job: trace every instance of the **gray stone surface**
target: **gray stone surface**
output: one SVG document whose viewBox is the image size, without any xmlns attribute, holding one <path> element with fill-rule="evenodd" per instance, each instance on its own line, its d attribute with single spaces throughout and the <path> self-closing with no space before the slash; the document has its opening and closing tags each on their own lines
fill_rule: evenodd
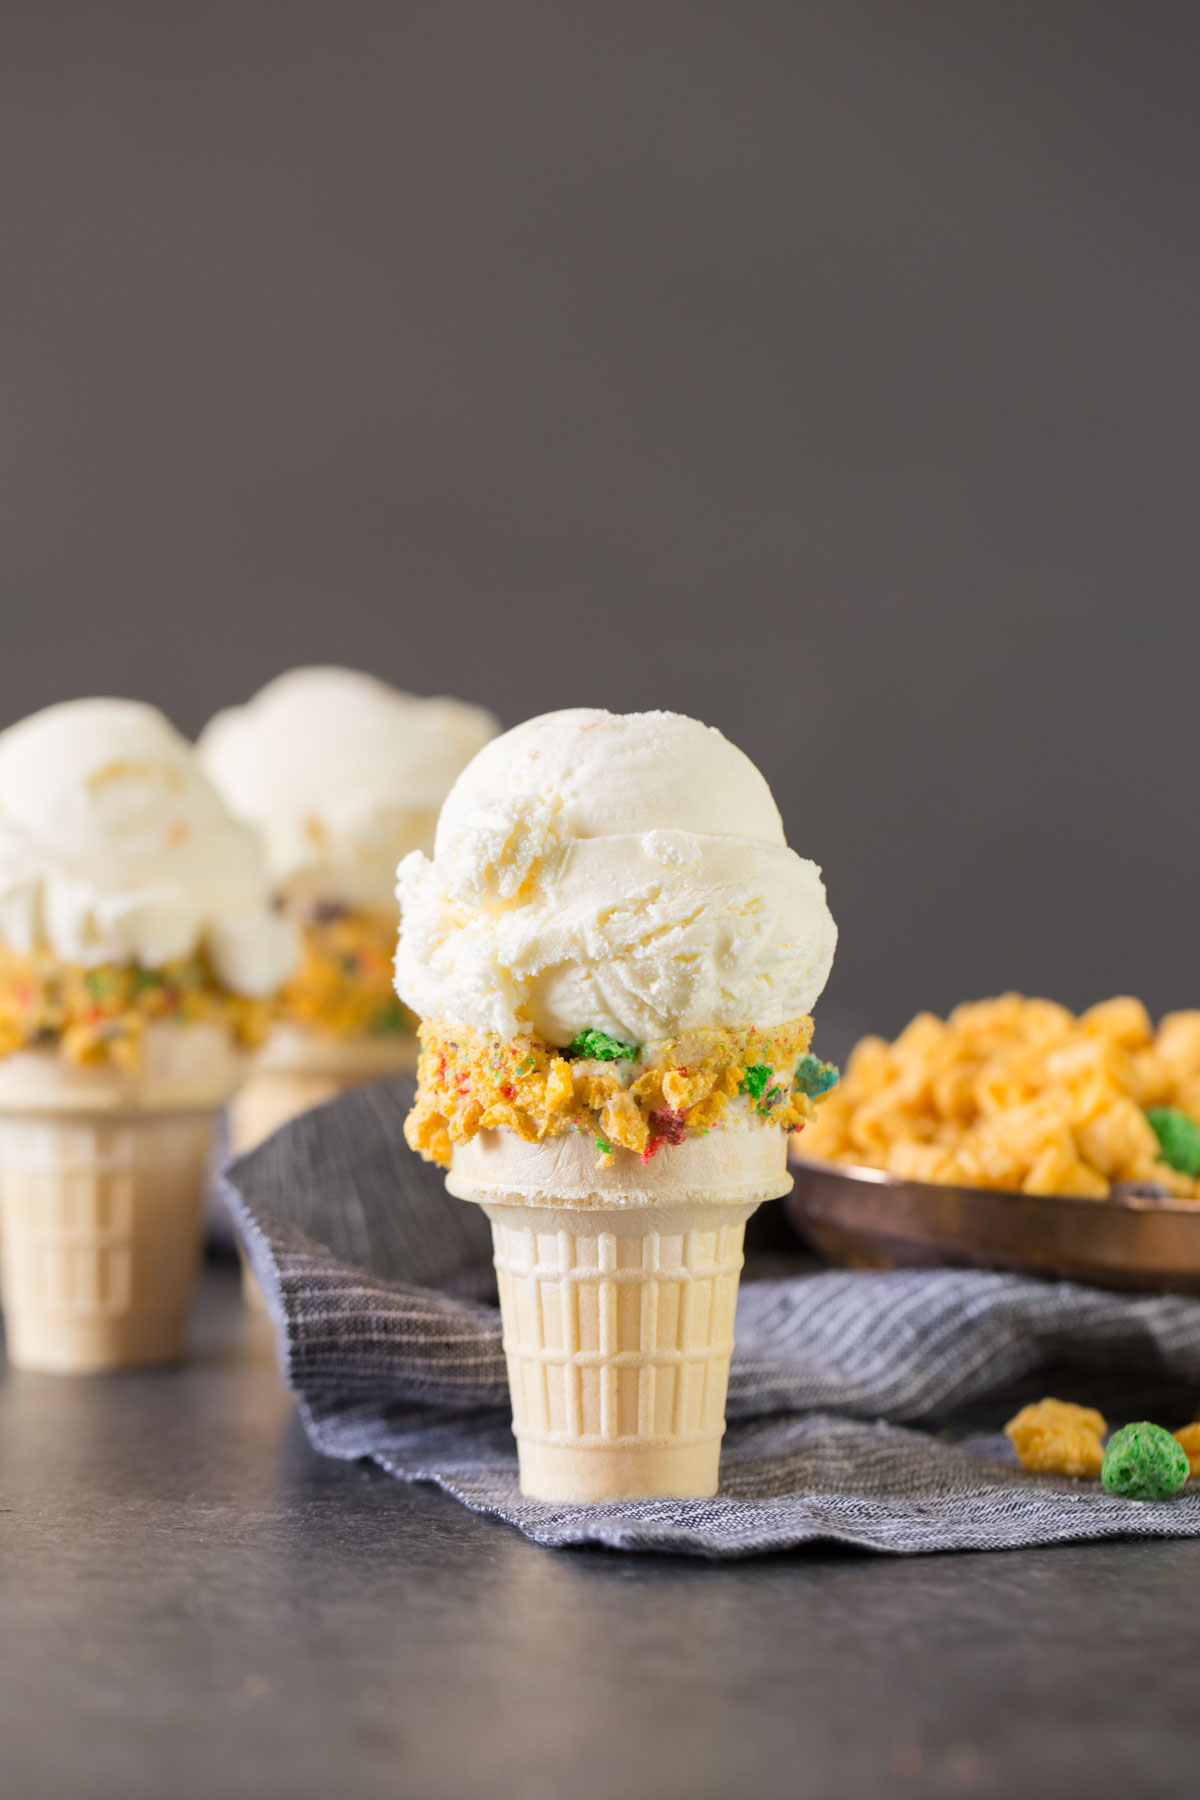
<svg viewBox="0 0 1200 1800">
<path fill-rule="evenodd" d="M 893 1561 L 820 1551 L 725 1566 L 594 1553 L 546 1553 L 429 1488 L 404 1488 L 374 1470 L 322 1461 L 309 1450 L 277 1381 L 264 1328 L 241 1311 L 231 1272 L 207 1276 L 195 1362 L 184 1371 L 75 1382 L 6 1372 L 0 1380 L 0 1786 L 4 1800 L 240 1800 L 244 1796 L 407 1796 L 420 1800 L 485 1795 L 491 1800 L 708 1800 L 963 1794 L 1175 1796 L 1196 1791 L 1199 1543 L 1161 1543 Z"/>
</svg>

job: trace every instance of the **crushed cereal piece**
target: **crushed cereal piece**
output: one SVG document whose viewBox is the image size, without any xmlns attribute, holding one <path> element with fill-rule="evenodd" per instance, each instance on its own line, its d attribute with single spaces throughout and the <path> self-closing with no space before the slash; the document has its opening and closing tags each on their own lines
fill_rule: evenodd
<svg viewBox="0 0 1200 1800">
<path fill-rule="evenodd" d="M 1146 1421 L 1128 1424 L 1112 1435 L 1105 1451 L 1102 1469 L 1102 1483 L 1108 1492 L 1138 1500 L 1158 1500 L 1171 1498 L 1183 1488 L 1189 1476 L 1189 1458 L 1181 1444 L 1166 1429 Z"/>
<path fill-rule="evenodd" d="M 601 1111 L 600 1124 L 605 1136 L 626 1148 L 640 1153 L 646 1149 L 650 1134 L 649 1119 L 638 1107 L 631 1095 L 624 1091 L 619 1091 L 606 1101 Z"/>
<path fill-rule="evenodd" d="M 552 1061 L 546 1077 L 545 1094 L 545 1103 L 548 1110 L 553 1113 L 572 1105 L 574 1097 L 574 1087 L 572 1074 L 569 1066 L 563 1058 L 555 1057 Z"/>
<path fill-rule="evenodd" d="M 674 1145 L 682 1143 L 687 1135 L 686 1115 L 681 1111 L 669 1108 L 664 1108 L 650 1113 L 651 1134 L 657 1139 L 663 1142 Z"/>
<path fill-rule="evenodd" d="M 1004 1428 L 1023 1466 L 1032 1472 L 1078 1477 L 1099 1475 L 1104 1461 L 1103 1437 L 1107 1430 L 1106 1421 L 1098 1411 L 1048 1397 L 1037 1404 L 1026 1405 Z"/>
<path fill-rule="evenodd" d="M 396 917 L 392 911 L 355 909 L 339 903 L 317 902 L 289 910 L 301 932 L 303 951 L 300 965 L 281 989 L 277 1005 L 278 1016 L 326 1036 L 345 1038 L 361 1036 L 392 1036 L 414 1032 L 416 1023 L 393 990 L 393 960 L 396 937 Z"/>
<path fill-rule="evenodd" d="M 831 1090 L 839 1080 L 839 1071 L 835 1065 L 823 1061 L 811 1053 L 807 1053 L 800 1059 L 795 1072 L 795 1085 L 808 1097 L 815 1100 Z"/>
<path fill-rule="evenodd" d="M 773 1076 L 773 1069 L 768 1064 L 756 1064 L 745 1069 L 740 1085 L 740 1091 L 757 1101 L 762 1097 Z"/>
<path fill-rule="evenodd" d="M 625 1042 L 597 1029 L 588 1029 L 578 1034 L 568 1047 L 567 1054 L 576 1057 L 609 1061 L 637 1061 L 639 1053 L 638 1047 Z"/>
<path fill-rule="evenodd" d="M 711 1075 L 708 1080 L 693 1076 L 684 1070 L 668 1069 L 662 1074 L 659 1084 L 666 1107 L 684 1112 L 695 1100 L 706 1097 L 711 1088 Z"/>
</svg>

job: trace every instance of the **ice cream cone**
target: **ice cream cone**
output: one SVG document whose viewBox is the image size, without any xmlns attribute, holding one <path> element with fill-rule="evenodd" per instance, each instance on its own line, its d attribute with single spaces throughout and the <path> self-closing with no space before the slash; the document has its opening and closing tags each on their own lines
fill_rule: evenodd
<svg viewBox="0 0 1200 1800">
<path fill-rule="evenodd" d="M 401 923 L 394 968 L 397 997 L 422 1020 L 417 1097 L 404 1129 L 410 1147 L 446 1168 L 449 1192 L 483 1205 L 491 1221 L 523 1492 L 556 1503 L 712 1495 L 716 1489 L 745 1221 L 761 1201 L 787 1193 L 786 1131 L 813 1110 L 800 1074 L 812 1034 L 811 1007 L 827 980 L 837 936 L 818 868 L 790 851 L 767 781 L 742 752 L 700 721 L 661 711 L 623 715 L 576 707 L 529 720 L 484 747 L 459 777 L 441 809 L 432 857 L 412 851 L 396 870 Z"/>
<path fill-rule="evenodd" d="M 618 1148 L 609 1167 L 598 1168 L 592 1143 L 578 1134 L 529 1145 L 507 1131 L 486 1131 L 455 1148 L 446 1186 L 453 1195 L 482 1204 L 491 1222 L 522 1491 L 531 1497 L 560 1502 L 598 1502 L 647 1497 L 707 1497 L 716 1491 L 745 1221 L 762 1201 L 790 1191 L 784 1134 L 770 1127 L 728 1128 L 662 1148 L 649 1164 Z"/>
<path fill-rule="evenodd" d="M 341 1037 L 288 1024 L 278 1026 L 230 1105 L 230 1145 L 234 1155 L 250 1150 L 290 1119 L 356 1086 L 415 1070 L 417 1059 L 417 1041 L 411 1034 Z"/>
<path fill-rule="evenodd" d="M 81 1374 L 182 1356 L 196 1271 L 206 1165 L 216 1119 L 244 1066 L 227 1033 L 211 1025 L 148 1027 L 142 1064 L 137 1071 L 71 1064 L 53 1047 L 19 1051 L 0 1062 L 0 1258 L 8 1358 L 16 1367 Z"/>
<path fill-rule="evenodd" d="M 293 1024 L 278 1025 L 249 1077 L 232 1100 L 229 1110 L 229 1142 L 232 1155 L 247 1153 L 290 1120 L 356 1086 L 416 1069 L 417 1040 L 409 1034 L 345 1037 L 315 1032 Z M 258 1311 L 267 1311 L 262 1291 L 244 1255 L 241 1262 L 243 1297 Z"/>
</svg>

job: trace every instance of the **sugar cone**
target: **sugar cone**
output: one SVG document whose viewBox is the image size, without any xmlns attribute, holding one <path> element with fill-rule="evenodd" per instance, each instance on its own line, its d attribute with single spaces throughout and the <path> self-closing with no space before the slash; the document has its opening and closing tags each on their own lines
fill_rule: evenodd
<svg viewBox="0 0 1200 1800">
<path fill-rule="evenodd" d="M 599 1170 L 590 1140 L 577 1135 L 529 1146 L 508 1132 L 490 1131 L 455 1149 L 446 1187 L 455 1196 L 482 1204 L 491 1222 L 522 1491 L 531 1497 L 560 1502 L 594 1502 L 646 1497 L 707 1497 L 716 1492 L 745 1221 L 760 1203 L 790 1191 L 784 1134 L 774 1128 L 724 1129 L 662 1149 L 648 1165 L 626 1150 L 617 1150 L 611 1167 Z"/>
<path fill-rule="evenodd" d="M 341 1038 L 283 1024 L 277 1028 L 228 1108 L 230 1153 L 238 1156 L 252 1149 L 292 1119 L 354 1087 L 416 1069 L 418 1040 L 409 1034 Z M 267 1309 L 261 1288 L 243 1254 L 242 1261 L 242 1293 L 248 1304 L 264 1313 Z"/>
<path fill-rule="evenodd" d="M 226 1033 L 210 1025 L 163 1025 L 149 1027 L 140 1070 L 71 1066 L 51 1047 L 21 1051 L 0 1062 L 0 1260 L 8 1360 L 18 1367 L 81 1374 L 182 1356 L 197 1266 L 206 1165 L 218 1112 L 241 1074 L 242 1062 Z"/>
</svg>

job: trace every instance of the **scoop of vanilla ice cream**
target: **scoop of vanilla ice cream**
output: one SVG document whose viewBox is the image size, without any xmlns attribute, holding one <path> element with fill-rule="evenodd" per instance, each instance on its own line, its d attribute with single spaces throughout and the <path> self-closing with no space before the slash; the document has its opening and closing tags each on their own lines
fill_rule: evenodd
<svg viewBox="0 0 1200 1800">
<path fill-rule="evenodd" d="M 246 704 L 218 713 L 202 733 L 197 747 L 202 764 L 234 813 L 256 827 L 265 842 L 271 879 L 286 895 L 381 908 L 393 905 L 396 862 L 412 849 L 431 849 L 439 808 L 460 771 L 500 727 L 488 711 L 450 699 L 417 697 L 398 691 L 368 675 L 335 667 L 293 669 L 270 682 Z"/>
<path fill-rule="evenodd" d="M 680 715 L 660 712 L 624 715 L 578 708 L 533 719 L 489 743 L 459 777 L 441 812 L 433 858 L 413 851 L 396 872 L 402 922 L 396 964 L 396 991 L 419 1015 L 512 1036 L 532 1028 L 560 1047 L 590 1027 L 638 1044 L 703 1027 L 775 1026 L 808 1013 L 827 980 L 837 939 L 818 868 L 787 848 L 779 814 L 763 776 L 720 732 Z"/>
<path fill-rule="evenodd" d="M 155 709 L 135 702 L 91 698 L 49 707 L 0 733 L 0 939 L 21 955 L 45 949 L 61 960 L 88 966 L 131 960 L 151 968 L 204 949 L 219 980 L 235 992 L 258 997 L 274 991 L 296 965 L 299 947 L 295 929 L 273 912 L 261 849 L 252 831 L 232 818 L 197 764 L 191 747 Z"/>
</svg>

